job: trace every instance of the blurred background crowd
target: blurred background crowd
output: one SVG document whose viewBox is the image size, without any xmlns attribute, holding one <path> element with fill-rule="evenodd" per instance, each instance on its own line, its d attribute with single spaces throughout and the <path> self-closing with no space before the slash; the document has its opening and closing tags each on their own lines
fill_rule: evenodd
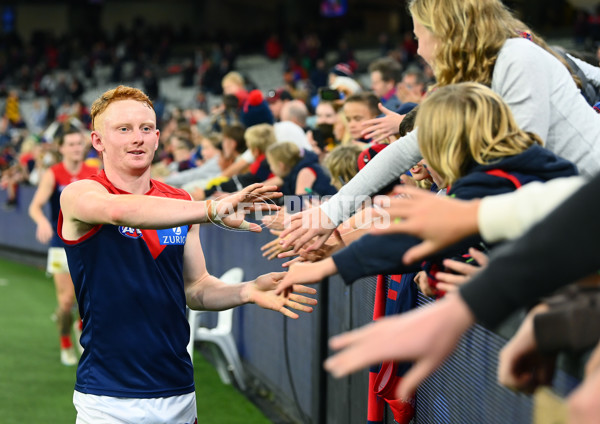
<svg viewBox="0 0 600 424">
<path fill-rule="evenodd" d="M 247 169 L 240 165 L 225 171 L 247 147 L 240 133 L 233 151 L 224 151 L 225 128 L 240 124 L 244 129 L 256 124 L 288 121 L 302 128 L 297 145 L 320 153 L 321 163 L 334 147 L 351 142 L 367 143 L 354 133 L 343 109 L 344 98 L 359 93 L 371 93 L 393 112 L 418 103 L 433 80 L 431 69 L 416 55 L 417 46 L 402 2 L 309 2 L 301 8 L 293 2 L 266 2 L 258 13 L 240 2 L 220 6 L 212 1 L 197 6 L 184 1 L 173 3 L 171 14 L 161 16 L 161 4 L 151 1 L 144 11 L 136 10 L 134 3 L 117 5 L 107 1 L 92 1 L 82 4 L 58 2 L 51 8 L 32 1 L 3 7 L 0 46 L 0 176 L 2 189 L 9 190 L 7 208 L 18 202 L 18 184 L 36 184 L 42 171 L 58 160 L 54 141 L 60 124 L 66 123 L 90 130 L 89 103 L 101 90 L 121 83 L 142 88 L 154 102 L 162 134 L 155 175 L 161 178 L 203 165 L 217 154 L 219 167 L 199 178 L 183 178 L 186 183 L 201 179 L 193 187 L 208 188 L 203 184 L 222 174 L 228 178 Z M 597 64 L 596 50 L 600 35 L 600 7 L 579 8 L 561 1 L 542 4 L 515 1 L 508 5 L 525 15 L 539 28 L 553 28 L 561 43 L 592 64 Z M 382 113 L 375 108 L 358 119 L 366 120 Z M 255 158 L 247 153 L 245 165 L 251 165 Z M 91 150 L 89 160 L 99 162 Z M 374 99 L 364 98 L 361 102 L 367 105 Z"/>
</svg>

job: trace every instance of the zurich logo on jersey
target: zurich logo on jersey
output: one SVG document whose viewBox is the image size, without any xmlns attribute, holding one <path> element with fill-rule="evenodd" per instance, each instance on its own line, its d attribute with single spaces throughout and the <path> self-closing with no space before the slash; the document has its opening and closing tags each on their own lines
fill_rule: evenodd
<svg viewBox="0 0 600 424">
<path fill-rule="evenodd" d="M 130 227 L 123 226 L 119 226 L 118 229 L 121 235 L 122 235 L 126 237 L 136 239 L 142 237 L 142 233 L 141 230 Z"/>
<path fill-rule="evenodd" d="M 161 245 L 184 245 L 187 237 L 188 227 L 184 226 L 182 227 L 177 227 L 169 229 L 157 230 L 157 234 Z"/>
</svg>

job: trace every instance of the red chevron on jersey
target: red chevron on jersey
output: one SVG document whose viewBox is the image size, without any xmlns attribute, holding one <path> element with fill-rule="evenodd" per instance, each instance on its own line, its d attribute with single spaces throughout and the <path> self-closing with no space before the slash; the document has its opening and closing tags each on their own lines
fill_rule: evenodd
<svg viewBox="0 0 600 424">
<path fill-rule="evenodd" d="M 153 258 L 156 259 L 165 248 L 167 246 L 159 244 L 159 238 L 155 230 L 142 230 L 143 238 Z"/>
</svg>

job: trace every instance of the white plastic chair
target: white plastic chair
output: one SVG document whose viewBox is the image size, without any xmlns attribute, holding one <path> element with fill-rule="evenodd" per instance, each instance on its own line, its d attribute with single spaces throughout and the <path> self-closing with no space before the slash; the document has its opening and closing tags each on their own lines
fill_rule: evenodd
<svg viewBox="0 0 600 424">
<path fill-rule="evenodd" d="M 198 326 L 199 315 L 207 311 L 189 310 L 188 320 L 190 327 L 190 339 L 187 349 L 190 356 L 193 360 L 194 345 L 196 341 L 211 342 L 211 348 L 216 351 L 218 347 L 225 359 L 225 363 L 216 352 L 216 369 L 223 383 L 228 384 L 232 383 L 230 372 L 232 373 L 239 388 L 242 390 L 246 389 L 245 379 L 241 361 L 239 355 L 232 333 L 232 327 L 233 309 L 223 310 L 218 312 L 218 321 L 215 328 L 209 328 Z M 244 273 L 242 268 L 236 267 L 224 273 L 219 279 L 229 284 L 236 284 L 242 282 Z"/>
</svg>

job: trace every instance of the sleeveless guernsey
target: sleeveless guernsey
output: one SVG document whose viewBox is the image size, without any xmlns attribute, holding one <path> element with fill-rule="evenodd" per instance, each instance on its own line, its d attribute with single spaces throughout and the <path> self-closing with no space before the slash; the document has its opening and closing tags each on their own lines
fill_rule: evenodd
<svg viewBox="0 0 600 424">
<path fill-rule="evenodd" d="M 169 229 L 151 230 L 99 224 L 78 240 L 64 242 L 83 325 L 81 343 L 85 350 L 79 362 L 75 390 L 89 394 L 131 398 L 166 397 L 194 392 L 193 367 L 186 348 L 189 339 L 189 327 L 186 317 L 186 304 L 183 279 L 183 252 L 189 226 L 183 226 Z M 152 187 L 145 195 L 191 200 L 186 192 L 152 180 Z M 103 172 L 89 178 L 100 183 L 112 194 L 129 194 L 114 187 Z M 62 238 L 62 213 L 59 218 L 58 230 Z"/>
</svg>

